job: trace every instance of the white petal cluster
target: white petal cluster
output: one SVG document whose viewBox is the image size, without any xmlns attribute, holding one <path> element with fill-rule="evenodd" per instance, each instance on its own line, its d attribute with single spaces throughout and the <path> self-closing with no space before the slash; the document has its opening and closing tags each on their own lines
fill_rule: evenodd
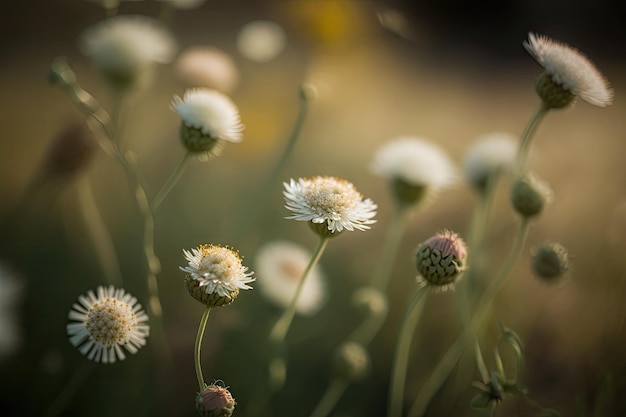
<svg viewBox="0 0 626 417">
<path fill-rule="evenodd" d="M 98 66 L 106 70 L 125 71 L 135 71 L 154 63 L 165 64 L 173 61 L 177 48 L 176 43 L 170 32 L 158 21 L 148 17 L 139 15 L 123 15 L 107 19 L 86 30 L 79 40 L 80 49 L 85 55 L 92 58 Z"/>
<path fill-rule="evenodd" d="M 127 293 L 122 289 L 117 289 L 112 286 L 107 287 L 99 286 L 95 295 L 91 290 L 85 295 L 81 295 L 70 311 L 68 317 L 71 322 L 67 326 L 67 331 L 71 343 L 79 349 L 87 358 L 96 362 L 113 363 L 126 357 L 121 347 L 133 354 L 137 352 L 139 348 L 145 345 L 149 332 L 148 317 L 142 309 L 136 298 Z"/>
<path fill-rule="evenodd" d="M 516 163 L 517 147 L 517 138 L 512 134 L 504 132 L 494 132 L 479 137 L 473 145 L 467 151 L 463 161 L 463 170 L 465 178 L 472 184 L 480 183 L 484 181 L 493 174 L 512 171 Z"/>
<path fill-rule="evenodd" d="M 247 272 L 248 268 L 243 265 L 236 251 L 228 247 L 224 247 L 215 245 L 203 245 L 188 251 L 183 249 L 183 254 L 188 262 L 188 266 L 179 268 L 189 274 L 191 278 L 198 281 L 200 287 L 204 287 L 207 294 L 217 293 L 221 297 L 229 297 L 232 292 L 236 290 L 247 290 L 253 288 L 247 284 L 254 281 L 253 272 Z"/>
<path fill-rule="evenodd" d="M 437 191 L 454 183 L 456 179 L 456 170 L 450 158 L 443 149 L 429 140 L 417 137 L 400 137 L 390 141 L 379 148 L 374 157 L 371 169 L 374 174 L 385 179 L 400 179 L 412 185 L 430 187 L 433 191 Z"/>
<path fill-rule="evenodd" d="M 255 264 L 256 274 L 259 278 L 258 286 L 264 296 L 281 307 L 286 308 L 293 298 L 300 280 L 311 258 L 311 253 L 300 245 L 287 241 L 276 241 L 265 244 L 256 255 Z M 326 288 L 323 274 L 317 265 L 309 271 L 296 304 L 296 313 L 308 316 L 316 314 L 323 305 L 326 299 Z"/>
<path fill-rule="evenodd" d="M 353 184 L 345 180 L 326 176 L 317 176 L 310 178 L 301 178 L 296 181 L 291 179 L 289 184 L 284 183 L 285 190 L 283 192 L 286 202 L 285 208 L 295 213 L 287 218 L 302 221 L 308 221 L 319 224 L 326 223 L 329 231 L 333 233 L 348 230 L 366 230 L 371 227 L 367 226 L 376 222 L 373 218 L 376 214 L 377 205 L 369 199 L 364 200 L 362 195 L 358 192 Z"/>
<path fill-rule="evenodd" d="M 523 45 L 551 77 L 554 82 L 589 103 L 601 107 L 605 107 L 611 104 L 613 100 L 613 93 L 608 82 L 589 59 L 584 56 L 580 51 L 565 44 L 551 39 L 545 36 L 530 33 L 528 41 L 524 41 Z"/>
<path fill-rule="evenodd" d="M 179 115 L 186 126 L 198 129 L 204 134 L 214 138 L 236 143 L 242 141 L 242 134 L 244 127 L 241 122 L 239 112 L 237 107 L 229 97 L 215 90 L 204 88 L 188 89 L 182 98 L 175 96 L 172 103 L 172 109 Z"/>
</svg>

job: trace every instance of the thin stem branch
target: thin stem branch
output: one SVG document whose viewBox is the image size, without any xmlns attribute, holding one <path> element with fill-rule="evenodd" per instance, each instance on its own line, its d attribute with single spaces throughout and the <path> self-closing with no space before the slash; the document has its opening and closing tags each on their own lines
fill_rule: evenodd
<svg viewBox="0 0 626 417">
<path fill-rule="evenodd" d="M 194 355 L 195 369 L 198 382 L 199 386 L 199 392 L 204 392 L 205 384 L 202 371 L 200 358 L 201 354 L 201 349 L 202 341 L 205 329 L 210 315 L 211 309 L 209 306 L 204 311 L 200 321 L 196 338 L 194 346 Z"/>
<path fill-rule="evenodd" d="M 383 245 L 383 249 L 374 269 L 371 280 L 371 285 L 386 293 L 388 287 L 397 253 L 404 233 L 405 227 L 409 217 L 408 210 L 399 208 L 397 211 L 392 223 L 388 228 Z"/>
<path fill-rule="evenodd" d="M 173 171 L 169 177 L 156 194 L 152 201 L 151 206 L 152 211 L 154 212 L 177 183 L 181 176 L 191 155 L 191 153 L 187 151 L 181 158 Z"/>
<path fill-rule="evenodd" d="M 345 391 L 349 382 L 342 378 L 335 377 L 328 386 L 327 389 L 314 410 L 309 417 L 325 417 L 329 415 Z"/>
<path fill-rule="evenodd" d="M 90 361 L 85 361 L 82 366 L 77 369 L 62 389 L 60 393 L 46 412 L 45 417 L 55 417 L 60 415 L 74 395 L 76 394 L 91 373 L 96 367 L 96 362 Z"/>
<path fill-rule="evenodd" d="M 542 101 L 539 107 L 533 115 L 522 134 L 519 144 L 519 147 L 517 157 L 517 165 L 519 173 L 525 173 L 527 170 L 527 162 L 533 137 L 538 126 L 544 117 L 550 109 Z"/>
</svg>

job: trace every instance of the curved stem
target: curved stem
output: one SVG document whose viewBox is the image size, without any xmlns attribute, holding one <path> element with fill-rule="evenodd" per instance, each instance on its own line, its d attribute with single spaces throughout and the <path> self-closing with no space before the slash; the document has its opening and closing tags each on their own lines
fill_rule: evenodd
<svg viewBox="0 0 626 417">
<path fill-rule="evenodd" d="M 194 355 L 195 369 L 200 391 L 198 392 L 203 392 L 205 387 L 201 365 L 201 361 L 200 357 L 201 351 L 201 346 L 203 337 L 207 322 L 210 316 L 211 308 L 207 307 L 203 313 L 199 325 L 194 347 Z"/>
<path fill-rule="evenodd" d="M 369 317 L 356 329 L 351 333 L 347 340 L 356 342 L 364 346 L 368 346 L 381 328 L 384 323 L 386 319 L 387 314 L 380 314 L 378 315 L 373 315 Z"/>
<path fill-rule="evenodd" d="M 311 417 L 327 417 L 343 394 L 349 383 L 345 379 L 336 377 L 332 380 L 323 396 L 310 416 Z"/>
<path fill-rule="evenodd" d="M 411 342 L 413 337 L 414 331 L 422 311 L 424 305 L 422 299 L 428 291 L 428 287 L 421 287 L 414 297 L 411 304 L 407 310 L 402 324 L 395 352 L 389 394 L 388 412 L 387 417 L 400 417 L 402 413 L 405 384 Z"/>
<path fill-rule="evenodd" d="M 544 102 L 542 101 L 539 107 L 533 115 L 522 134 L 519 144 L 517 159 L 517 165 L 519 173 L 525 173 L 527 169 L 527 161 L 533 137 L 537 127 L 549 110 L 549 107 L 545 106 Z"/>
<path fill-rule="evenodd" d="M 70 379 L 65 385 L 58 396 L 46 412 L 45 417 L 55 417 L 61 414 L 61 413 L 65 408 L 72 397 L 74 396 L 84 383 L 87 378 L 96 367 L 96 362 L 90 361 L 85 361 L 81 367 L 77 369 Z"/>
<path fill-rule="evenodd" d="M 300 279 L 292 300 L 272 329 L 269 336 L 270 341 L 279 346 L 284 340 L 294 317 L 298 299 L 304 286 L 304 283 L 310 271 L 318 262 L 325 249 L 330 238 L 328 237 L 320 237 L 320 240 L 314 252 L 310 261 Z"/>
<path fill-rule="evenodd" d="M 151 205 L 152 211 L 155 211 L 176 184 L 180 178 L 186 166 L 187 161 L 191 155 L 191 153 L 187 151 L 181 158 L 173 171 L 169 177 L 156 194 L 152 201 Z"/>
<path fill-rule="evenodd" d="M 405 227 L 408 220 L 408 210 L 399 208 L 392 223 L 388 229 L 385 238 L 382 251 L 372 275 L 371 284 L 378 289 L 386 293 L 397 254 L 404 232 Z"/>
<path fill-rule="evenodd" d="M 498 276 L 490 285 L 486 290 L 480 300 L 477 308 L 467 329 L 459 335 L 453 344 L 446 352 L 435 368 L 433 372 L 427 380 L 418 394 L 409 411 L 408 417 L 420 417 L 424 416 L 427 407 L 433 397 L 447 378 L 462 354 L 470 340 L 470 336 L 476 333 L 484 321 L 488 314 L 490 305 L 511 272 L 520 254 L 525 242 L 528 228 L 528 219 L 522 219 L 520 223 L 514 244 L 505 263 Z"/>
</svg>

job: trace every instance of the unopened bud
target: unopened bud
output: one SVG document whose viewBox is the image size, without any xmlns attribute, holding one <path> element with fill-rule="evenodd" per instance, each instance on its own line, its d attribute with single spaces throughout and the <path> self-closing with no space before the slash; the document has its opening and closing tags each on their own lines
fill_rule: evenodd
<svg viewBox="0 0 626 417">
<path fill-rule="evenodd" d="M 526 218 L 531 218 L 540 214 L 544 207 L 552 199 L 552 192 L 548 184 L 532 173 L 530 173 L 516 179 L 512 185 L 511 198 L 512 205 L 517 213 Z"/>
<path fill-rule="evenodd" d="M 356 310 L 365 318 L 382 316 L 386 314 L 388 309 L 388 306 L 386 298 L 382 291 L 372 287 L 363 287 L 354 292 L 351 300 L 351 304 L 355 310 Z"/>
<path fill-rule="evenodd" d="M 532 250 L 532 269 L 536 276 L 545 282 L 552 283 L 556 282 L 566 274 L 569 269 L 569 259 L 567 251 L 563 246 L 558 243 L 552 242 L 544 242 Z"/>
<path fill-rule="evenodd" d="M 228 389 L 219 385 L 212 384 L 205 387 L 204 391 L 198 394 L 195 401 L 196 408 L 202 417 L 230 417 L 233 413 L 236 403 Z"/>
<path fill-rule="evenodd" d="M 465 243 L 461 237 L 457 234 L 448 230 L 444 230 L 422 243 L 416 250 L 416 267 L 419 274 L 417 278 L 419 286 L 429 286 L 440 291 L 444 291 L 454 288 L 455 284 L 467 267 L 467 249 Z"/>
<path fill-rule="evenodd" d="M 370 360 L 368 352 L 366 350 L 361 344 L 353 342 L 345 342 L 337 348 L 334 355 L 333 370 L 335 375 L 350 381 L 358 381 L 366 376 L 370 367 Z"/>
</svg>

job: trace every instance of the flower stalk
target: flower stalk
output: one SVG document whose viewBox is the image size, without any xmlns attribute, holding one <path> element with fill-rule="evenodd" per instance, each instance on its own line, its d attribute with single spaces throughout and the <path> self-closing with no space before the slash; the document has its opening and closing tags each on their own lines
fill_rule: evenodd
<svg viewBox="0 0 626 417">
<path fill-rule="evenodd" d="M 195 369 L 198 382 L 199 386 L 199 392 L 203 392 L 206 386 L 203 376 L 201 364 L 201 349 L 202 341 L 205 329 L 210 315 L 211 309 L 210 307 L 206 307 L 204 311 L 200 321 L 198 329 L 194 346 L 194 357 Z"/>
</svg>

